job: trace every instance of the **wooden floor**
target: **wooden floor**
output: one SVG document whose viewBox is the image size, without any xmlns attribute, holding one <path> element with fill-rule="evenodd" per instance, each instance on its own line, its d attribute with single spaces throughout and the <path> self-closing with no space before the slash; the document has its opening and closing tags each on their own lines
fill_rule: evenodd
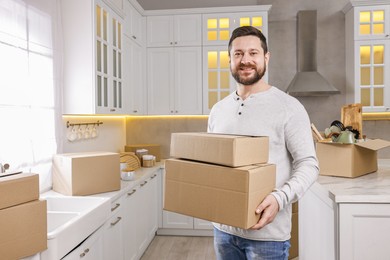
<svg viewBox="0 0 390 260">
<path fill-rule="evenodd" d="M 213 243 L 213 237 L 201 237 L 179 236 L 156 236 L 151 243 L 144 254 L 141 258 L 141 260 L 154 260 L 158 259 L 181 260 L 201 260 L 203 259 L 212 260 L 216 259 L 214 252 Z"/>
<path fill-rule="evenodd" d="M 213 242 L 213 237 L 201 237 L 179 236 L 156 236 L 153 240 L 140 260 L 162 260 L 166 259 L 173 260 L 215 260 L 216 258 L 214 253 Z M 291 260 L 298 260 L 298 258 L 295 258 Z"/>
</svg>

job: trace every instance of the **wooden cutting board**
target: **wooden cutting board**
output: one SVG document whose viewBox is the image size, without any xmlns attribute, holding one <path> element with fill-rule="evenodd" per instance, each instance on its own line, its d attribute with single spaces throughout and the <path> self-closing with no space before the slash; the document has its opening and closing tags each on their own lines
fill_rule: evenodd
<svg viewBox="0 0 390 260">
<path fill-rule="evenodd" d="M 346 105 L 341 108 L 341 122 L 343 123 L 345 127 L 350 126 L 352 126 L 353 129 L 357 129 L 360 133 L 360 138 L 363 138 L 362 125 L 362 105 L 358 103 L 356 104 L 352 104 Z"/>
</svg>

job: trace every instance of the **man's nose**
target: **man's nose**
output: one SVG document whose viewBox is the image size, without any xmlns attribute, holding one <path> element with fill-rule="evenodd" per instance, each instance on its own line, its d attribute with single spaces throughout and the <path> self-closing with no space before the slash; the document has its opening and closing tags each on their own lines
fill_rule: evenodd
<svg viewBox="0 0 390 260">
<path fill-rule="evenodd" d="M 242 56 L 241 63 L 243 64 L 247 64 L 251 62 L 251 58 L 249 54 L 248 53 L 244 53 Z"/>
</svg>

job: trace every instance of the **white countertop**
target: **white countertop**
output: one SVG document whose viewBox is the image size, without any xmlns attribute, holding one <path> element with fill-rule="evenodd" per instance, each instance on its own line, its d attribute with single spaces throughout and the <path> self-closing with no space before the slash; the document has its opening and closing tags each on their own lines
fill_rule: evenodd
<svg viewBox="0 0 390 260">
<path fill-rule="evenodd" d="M 330 198 L 337 203 L 390 203 L 390 159 L 378 159 L 378 171 L 360 177 L 354 178 L 335 177 L 327 176 L 319 176 L 319 177 L 312 187 L 316 192 L 324 195 Z"/>
</svg>

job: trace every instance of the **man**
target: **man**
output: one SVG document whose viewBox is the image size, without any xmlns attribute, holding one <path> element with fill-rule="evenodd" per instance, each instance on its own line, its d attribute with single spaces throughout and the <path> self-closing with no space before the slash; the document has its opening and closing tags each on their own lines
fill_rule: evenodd
<svg viewBox="0 0 390 260">
<path fill-rule="evenodd" d="M 236 91 L 214 105 L 209 116 L 208 127 L 209 132 L 269 137 L 269 163 L 276 164 L 276 188 L 262 202 L 254 211 L 259 215 L 259 222 L 250 229 L 245 230 L 225 225 L 214 223 L 214 243 L 217 259 L 260 259 L 287 260 L 290 246 L 291 218 L 291 204 L 299 199 L 318 177 L 319 170 L 310 127 L 310 120 L 304 108 L 297 100 L 264 81 L 264 76 L 270 57 L 265 36 L 257 29 L 250 26 L 243 26 L 233 31 L 228 47 L 231 73 L 237 82 L 237 87 Z"/>
</svg>

